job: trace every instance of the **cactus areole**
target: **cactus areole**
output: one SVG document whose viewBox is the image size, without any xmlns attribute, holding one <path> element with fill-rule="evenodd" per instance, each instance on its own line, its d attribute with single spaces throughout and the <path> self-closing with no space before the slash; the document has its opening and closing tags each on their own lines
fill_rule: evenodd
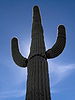
<svg viewBox="0 0 75 100">
<path fill-rule="evenodd" d="M 30 53 L 28 57 L 29 58 L 24 58 L 19 51 L 18 42 L 17 38 L 14 37 L 11 42 L 11 44 L 12 56 L 15 63 L 19 66 L 24 68 L 27 67 L 27 81 L 26 96 L 26 100 L 51 100 L 50 87 L 48 71 L 48 66 L 47 59 L 54 58 L 61 54 L 65 46 L 66 40 L 66 36 L 65 27 L 63 25 L 59 25 L 58 30 L 58 34 L 56 42 L 51 49 L 49 49 L 46 51 L 44 40 L 43 29 L 41 22 L 41 18 L 40 13 L 38 6 L 34 6 L 33 8 L 33 12 L 32 29 L 32 33 L 31 38 L 32 38 L 31 42 Z"/>
</svg>

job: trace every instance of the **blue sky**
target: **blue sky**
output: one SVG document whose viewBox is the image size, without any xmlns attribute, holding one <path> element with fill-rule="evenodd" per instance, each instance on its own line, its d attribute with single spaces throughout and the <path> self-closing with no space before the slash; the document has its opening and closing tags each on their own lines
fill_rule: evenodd
<svg viewBox="0 0 75 100">
<path fill-rule="evenodd" d="M 57 58 L 48 60 L 49 68 L 49 72 L 51 87 L 51 94 L 52 100 L 75 100 L 75 52 L 74 54 L 75 50 L 75 1 L 73 0 L 0 0 L 0 100 L 25 100 L 26 85 L 27 75 L 27 68 L 23 69 L 17 66 L 14 62 L 11 55 L 11 38 L 15 36 L 19 38 L 19 42 L 20 52 L 21 52 L 23 56 L 28 57 L 30 46 L 31 40 L 31 36 L 32 16 L 32 8 L 34 5 L 38 5 L 39 6 L 41 11 L 42 23 L 44 31 L 44 35 L 46 47 L 46 49 L 51 48 L 54 43 L 55 43 L 57 35 L 57 28 L 59 24 L 64 24 L 66 28 L 67 37 L 67 41 L 66 46 L 62 54 L 58 57 Z"/>
</svg>

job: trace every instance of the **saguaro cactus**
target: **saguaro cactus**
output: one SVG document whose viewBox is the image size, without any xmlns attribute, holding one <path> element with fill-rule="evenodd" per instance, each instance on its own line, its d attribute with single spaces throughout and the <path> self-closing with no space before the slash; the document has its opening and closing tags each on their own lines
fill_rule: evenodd
<svg viewBox="0 0 75 100">
<path fill-rule="evenodd" d="M 58 28 L 58 35 L 57 40 L 56 42 L 52 48 L 46 51 L 45 46 L 43 33 L 43 29 L 42 27 L 40 14 L 38 6 L 34 6 L 33 9 L 33 15 L 32 32 L 32 38 L 30 50 L 30 55 L 29 53 L 28 59 L 23 57 L 20 53 L 19 50 L 18 46 L 18 42 L 17 38 L 13 38 L 11 43 L 12 55 L 13 59 L 18 66 L 23 67 L 27 67 L 27 73 L 28 71 L 27 80 L 27 87 L 26 96 L 26 100 L 51 100 L 50 89 L 49 83 L 48 66 L 47 59 L 53 58 L 58 56 L 63 50 L 65 46 L 66 39 L 65 28 L 63 25 L 60 25 Z"/>
</svg>

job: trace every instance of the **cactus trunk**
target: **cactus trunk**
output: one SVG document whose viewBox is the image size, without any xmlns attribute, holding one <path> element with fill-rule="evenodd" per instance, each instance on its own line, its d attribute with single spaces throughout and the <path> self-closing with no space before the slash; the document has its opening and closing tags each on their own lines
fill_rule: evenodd
<svg viewBox="0 0 75 100">
<path fill-rule="evenodd" d="M 50 93 L 49 82 L 48 67 L 47 60 L 39 56 L 37 56 L 33 57 L 28 63 L 27 68 L 28 73 L 27 78 L 27 87 L 26 100 L 51 100 L 50 97 Z"/>
</svg>

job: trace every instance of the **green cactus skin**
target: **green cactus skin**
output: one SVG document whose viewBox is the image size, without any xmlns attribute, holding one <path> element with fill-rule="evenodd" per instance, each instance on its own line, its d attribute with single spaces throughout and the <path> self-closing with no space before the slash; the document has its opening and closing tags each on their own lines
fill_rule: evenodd
<svg viewBox="0 0 75 100">
<path fill-rule="evenodd" d="M 53 47 L 50 49 L 46 51 L 46 56 L 48 59 L 57 57 L 58 56 L 61 54 L 65 46 L 66 40 L 66 36 L 65 27 L 62 25 L 61 24 L 58 28 L 58 35 L 57 40 Z"/>
<path fill-rule="evenodd" d="M 19 53 L 18 42 L 17 38 L 13 38 L 11 42 L 12 46 L 11 44 L 12 48 L 11 46 L 12 50 L 12 53 L 13 59 L 16 64 L 21 67 L 26 67 L 28 62 L 28 60 L 22 56 L 20 52 Z"/>
<path fill-rule="evenodd" d="M 32 38 L 30 50 L 30 55 L 29 53 L 28 59 L 23 57 L 19 51 L 18 45 L 18 41 L 17 38 L 13 38 L 11 44 L 12 56 L 14 61 L 18 66 L 23 67 L 27 67 L 27 73 L 28 71 L 27 80 L 27 87 L 26 96 L 26 100 L 51 100 L 50 87 L 48 71 L 48 66 L 47 59 L 54 58 L 61 54 L 65 46 L 66 42 L 66 34 L 65 27 L 62 25 L 61 24 L 58 28 L 58 35 L 57 40 L 53 47 L 50 50 L 49 48 L 46 52 L 45 46 L 43 32 L 43 28 L 41 23 L 41 19 L 40 12 L 38 6 L 34 6 L 33 9 L 33 13 L 32 30 Z"/>
</svg>

